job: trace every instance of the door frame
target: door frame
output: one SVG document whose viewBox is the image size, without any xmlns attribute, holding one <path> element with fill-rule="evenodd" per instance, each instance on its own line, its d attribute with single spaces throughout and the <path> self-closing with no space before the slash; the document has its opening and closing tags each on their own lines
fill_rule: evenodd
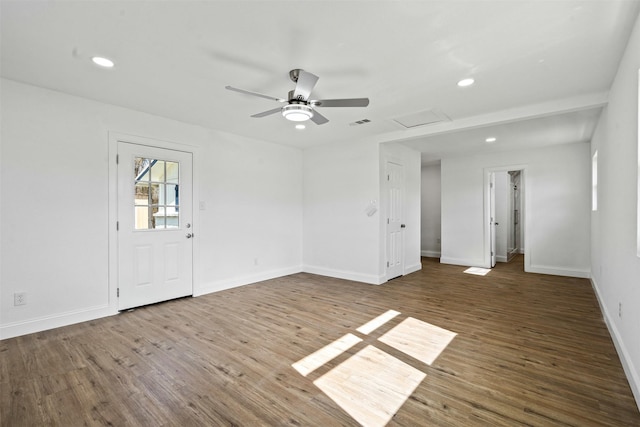
<svg viewBox="0 0 640 427">
<path fill-rule="evenodd" d="M 384 274 L 384 281 L 403 276 L 405 275 L 405 256 L 406 254 L 405 231 L 404 223 L 401 230 L 402 239 L 401 250 L 401 272 L 400 276 L 389 274 L 388 262 L 390 257 L 389 250 L 389 224 L 386 222 L 390 214 L 389 209 L 389 179 L 383 179 L 383 195 L 382 199 L 384 207 L 384 215 L 382 216 L 384 231 L 384 258 L 383 262 Z M 394 164 L 402 168 L 402 174 L 400 188 L 401 208 L 401 222 L 406 223 L 406 171 L 404 163 L 400 159 L 393 157 L 386 157 L 384 160 L 384 176 L 388 176 L 389 172 L 389 164 Z"/>
<path fill-rule="evenodd" d="M 496 225 L 496 187 L 495 189 L 496 182 L 495 175 L 495 171 L 491 171 L 493 172 L 489 172 L 489 216 L 490 238 L 490 268 L 494 268 L 496 264 L 497 253 L 496 243 L 497 239 L 496 232 L 497 234 Z"/>
<path fill-rule="evenodd" d="M 488 168 L 484 168 L 483 175 L 484 179 L 483 188 L 484 213 L 483 218 L 483 239 L 484 243 L 483 252 L 483 267 L 487 268 L 491 268 L 491 250 L 492 228 L 490 223 L 491 215 L 491 190 L 490 186 L 491 178 L 491 174 L 498 172 L 505 172 L 519 170 L 521 171 L 521 188 L 520 199 L 523 206 L 520 215 L 520 221 L 522 229 L 524 232 L 524 272 L 531 272 L 529 241 L 530 203 L 529 191 L 526 184 L 528 172 L 528 166 L 525 164 L 512 165 Z"/>
<path fill-rule="evenodd" d="M 117 165 L 118 143 L 122 142 L 179 151 L 192 153 L 192 223 L 194 234 L 198 235 L 198 227 L 200 223 L 200 211 L 195 207 L 199 205 L 199 162 L 198 147 L 190 144 L 185 144 L 125 134 L 117 132 L 109 131 L 108 136 L 108 218 L 108 298 L 110 311 L 118 314 L 118 298 L 117 294 L 118 282 L 118 234 L 117 230 L 118 212 L 118 172 Z M 200 250 L 199 239 L 195 238 L 192 243 L 193 247 L 192 270 L 193 296 L 197 296 L 200 282 L 199 268 Z"/>
</svg>

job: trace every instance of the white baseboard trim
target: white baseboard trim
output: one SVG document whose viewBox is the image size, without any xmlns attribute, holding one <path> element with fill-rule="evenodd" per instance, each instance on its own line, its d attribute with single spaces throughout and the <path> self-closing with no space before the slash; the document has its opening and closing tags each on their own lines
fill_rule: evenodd
<svg viewBox="0 0 640 427">
<path fill-rule="evenodd" d="M 413 265 L 407 266 L 405 266 L 404 273 L 404 275 L 407 275 L 421 270 L 422 269 L 422 265 L 420 261 L 419 263 Z"/>
<path fill-rule="evenodd" d="M 99 306 L 41 317 L 38 318 L 15 322 L 0 326 L 0 340 L 6 339 L 47 330 L 92 320 L 117 314 L 108 304 Z"/>
<path fill-rule="evenodd" d="M 592 276 L 590 270 L 579 270 L 567 268 L 547 266 L 535 265 L 530 265 L 527 272 L 534 273 L 554 275 L 571 277 L 584 278 L 588 279 Z"/>
<path fill-rule="evenodd" d="M 305 265 L 303 268 L 303 272 L 336 278 L 366 283 L 369 284 L 379 285 L 386 282 L 386 277 L 359 273 L 357 272 L 338 270 L 315 266 Z"/>
<path fill-rule="evenodd" d="M 456 265 L 468 267 L 477 267 L 486 268 L 482 260 L 478 261 L 471 260 L 446 257 L 441 257 L 440 260 L 441 263 L 446 264 Z"/>
<path fill-rule="evenodd" d="M 593 288 L 605 322 L 619 357 L 639 410 L 640 410 L 640 375 L 632 360 L 624 343 L 619 334 L 612 316 L 606 308 L 602 300 L 597 283 L 594 278 L 591 278 L 591 283 Z"/>
<path fill-rule="evenodd" d="M 229 289 L 254 283 L 272 279 L 289 275 L 302 272 L 303 271 L 301 266 L 272 270 L 255 274 L 236 277 L 211 282 L 198 287 L 198 289 L 194 289 L 194 297 Z"/>
<path fill-rule="evenodd" d="M 421 256 L 425 257 L 436 258 L 440 258 L 442 252 L 438 251 L 422 250 L 421 252 Z"/>
<path fill-rule="evenodd" d="M 508 262 L 508 257 L 506 256 L 500 256 L 496 255 L 496 261 L 499 262 Z"/>
</svg>

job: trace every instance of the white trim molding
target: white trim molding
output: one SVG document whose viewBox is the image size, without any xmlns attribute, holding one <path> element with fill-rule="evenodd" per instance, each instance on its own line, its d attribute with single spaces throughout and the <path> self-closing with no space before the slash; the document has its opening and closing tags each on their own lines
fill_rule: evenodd
<svg viewBox="0 0 640 427">
<path fill-rule="evenodd" d="M 614 319 L 604 305 L 598 287 L 597 283 L 594 278 L 591 278 L 591 283 L 603 317 L 617 352 L 637 405 L 640 411 L 640 374 L 631 357 L 616 327 Z"/>
<path fill-rule="evenodd" d="M 421 256 L 425 257 L 434 258 L 440 258 L 441 256 L 441 251 L 434 251 L 426 250 L 422 250 L 421 252 Z"/>
<path fill-rule="evenodd" d="M 355 281 L 369 284 L 378 285 L 385 283 L 387 280 L 385 275 L 379 275 L 379 276 L 349 271 L 330 269 L 316 266 L 304 265 L 302 271 L 308 273 L 341 279 Z"/>
<path fill-rule="evenodd" d="M 99 306 L 41 317 L 24 321 L 14 322 L 0 326 L 0 340 L 6 339 L 28 334 L 39 332 L 97 319 L 117 314 L 119 314 L 108 305 Z"/>
<path fill-rule="evenodd" d="M 260 282 L 302 272 L 302 268 L 299 266 L 295 267 L 292 267 L 267 271 L 259 273 L 210 282 L 196 288 L 194 286 L 194 291 L 193 296 L 196 297 L 212 293 Z"/>
<path fill-rule="evenodd" d="M 561 276 L 581 278 L 589 279 L 591 277 L 591 273 L 589 269 L 579 269 L 565 268 L 557 266 L 530 265 L 525 271 L 529 273 L 534 273 Z"/>
</svg>

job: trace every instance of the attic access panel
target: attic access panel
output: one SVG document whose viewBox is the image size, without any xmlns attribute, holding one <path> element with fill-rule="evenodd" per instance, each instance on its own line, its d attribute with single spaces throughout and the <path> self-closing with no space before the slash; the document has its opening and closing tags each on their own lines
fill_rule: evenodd
<svg viewBox="0 0 640 427">
<path fill-rule="evenodd" d="M 419 112 L 395 118 L 393 120 L 405 128 L 411 128 L 415 127 L 443 122 L 452 120 L 448 116 L 440 111 L 436 110 L 425 110 Z"/>
</svg>

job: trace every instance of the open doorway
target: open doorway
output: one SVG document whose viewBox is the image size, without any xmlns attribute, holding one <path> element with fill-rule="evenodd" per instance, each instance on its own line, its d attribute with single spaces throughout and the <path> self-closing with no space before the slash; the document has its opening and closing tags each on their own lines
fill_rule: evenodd
<svg viewBox="0 0 640 427">
<path fill-rule="evenodd" d="M 525 214 L 524 193 L 524 181 L 525 169 L 521 166 L 514 166 L 487 170 L 486 185 L 487 203 L 487 226 L 485 235 L 487 239 L 485 260 L 488 267 L 493 268 L 498 263 L 506 263 L 516 260 L 522 261 L 526 272 L 525 230 L 524 223 Z M 521 255 L 525 254 L 525 260 Z"/>
</svg>

